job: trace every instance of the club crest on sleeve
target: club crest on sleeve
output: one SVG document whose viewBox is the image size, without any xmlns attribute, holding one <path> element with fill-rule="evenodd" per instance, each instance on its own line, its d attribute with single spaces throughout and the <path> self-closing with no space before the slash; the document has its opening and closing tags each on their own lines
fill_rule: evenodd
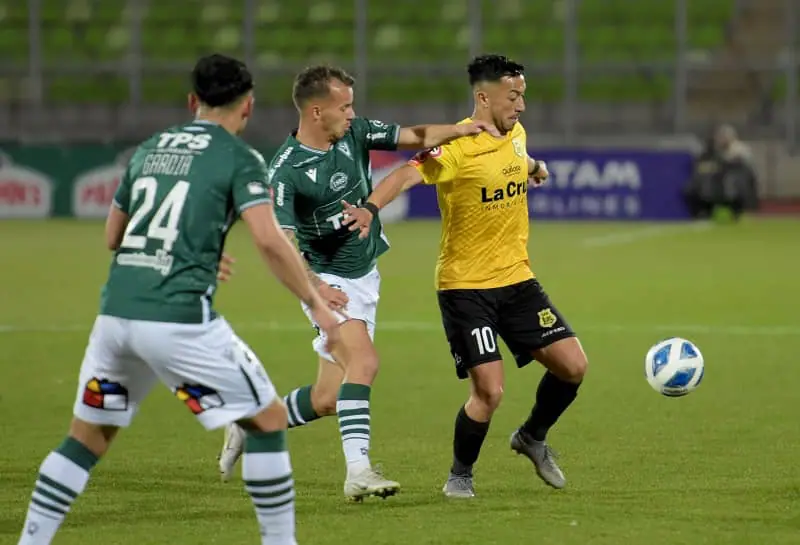
<svg viewBox="0 0 800 545">
<path fill-rule="evenodd" d="M 252 181 L 254 182 L 249 183 L 247 187 L 249 193 L 253 195 L 257 195 L 261 194 L 266 193 L 265 187 L 262 183 L 257 181 Z"/>
<path fill-rule="evenodd" d="M 519 157 L 523 157 L 525 156 L 525 152 L 524 147 L 522 143 L 517 137 L 512 140 L 512 144 L 515 154 L 519 156 Z"/>
</svg>

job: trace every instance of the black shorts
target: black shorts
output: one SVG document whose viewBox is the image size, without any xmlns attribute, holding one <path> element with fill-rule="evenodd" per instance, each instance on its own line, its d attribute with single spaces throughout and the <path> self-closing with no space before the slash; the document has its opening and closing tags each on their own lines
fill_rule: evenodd
<svg viewBox="0 0 800 545">
<path fill-rule="evenodd" d="M 562 339 L 576 336 L 568 323 L 555 307 L 537 280 L 533 279 L 499 288 L 439 290 L 437 294 L 444 328 L 459 378 L 467 378 L 467 370 L 480 364 L 502 359 L 497 342 L 498 335 L 511 350 L 518 367 L 522 367 L 534 360 L 532 352 Z"/>
</svg>

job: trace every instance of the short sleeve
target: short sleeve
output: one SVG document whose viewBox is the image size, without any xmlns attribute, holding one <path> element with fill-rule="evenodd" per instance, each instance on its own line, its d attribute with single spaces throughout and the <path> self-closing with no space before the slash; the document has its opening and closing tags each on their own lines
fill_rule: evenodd
<svg viewBox="0 0 800 545">
<path fill-rule="evenodd" d="M 274 196 L 275 212 L 277 218 L 280 226 L 283 229 L 296 231 L 296 217 L 294 204 L 295 188 L 295 184 L 291 182 L 291 177 L 285 172 L 279 171 L 273 175 L 271 183 Z"/>
<path fill-rule="evenodd" d="M 370 150 L 380 150 L 393 151 L 397 150 L 400 131 L 400 126 L 396 124 L 388 124 L 378 120 L 374 120 L 363 118 L 355 118 L 352 123 L 354 132 L 359 139 L 363 138 L 364 146 Z"/>
<path fill-rule="evenodd" d="M 423 178 L 424 184 L 436 184 L 449 182 L 453 180 L 457 175 L 460 163 L 461 151 L 452 144 L 448 144 L 440 147 L 435 147 L 421 152 L 415 155 L 408 163 L 419 171 Z"/>
<path fill-rule="evenodd" d="M 127 213 L 130 207 L 131 187 L 132 185 L 130 173 L 130 168 L 126 168 L 120 179 L 120 182 L 113 197 L 112 204 L 122 211 Z"/>
<path fill-rule="evenodd" d="M 260 153 L 251 148 L 239 152 L 239 157 L 237 161 L 232 185 L 233 201 L 236 211 L 240 214 L 247 208 L 260 204 L 268 204 L 272 202 L 271 192 L 269 186 L 266 164 Z"/>
</svg>

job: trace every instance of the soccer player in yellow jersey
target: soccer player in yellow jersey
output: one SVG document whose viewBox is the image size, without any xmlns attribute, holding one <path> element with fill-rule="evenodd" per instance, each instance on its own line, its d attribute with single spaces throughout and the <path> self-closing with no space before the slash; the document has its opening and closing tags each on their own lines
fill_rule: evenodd
<svg viewBox="0 0 800 545">
<path fill-rule="evenodd" d="M 493 124 L 501 134 L 499 138 L 485 133 L 457 140 L 422 153 L 392 173 L 375 190 L 364 205 L 356 208 L 345 202 L 346 223 L 364 237 L 379 210 L 406 189 L 420 183 L 435 184 L 443 223 L 436 273 L 436 287 L 443 324 L 459 378 L 471 380 L 471 395 L 456 417 L 453 447 L 455 457 L 443 492 L 450 497 L 474 497 L 472 471 L 492 418 L 503 396 L 504 372 L 496 338 L 501 337 L 510 349 L 519 368 L 536 359 L 547 369 L 537 389 L 535 404 L 528 419 L 511 435 L 511 448 L 531 460 L 539 477 L 555 489 L 564 487 L 565 479 L 546 440 L 546 434 L 575 398 L 587 368 L 587 358 L 574 332 L 547 296 L 531 269 L 527 249 L 529 230 L 527 192 L 530 181 L 535 187 L 547 178 L 546 164 L 528 157 L 525 131 L 518 119 L 525 108 L 524 98 L 525 88 L 524 67 L 502 56 L 489 55 L 476 58 L 468 65 L 469 81 L 473 88 L 475 107 L 472 116 L 462 122 L 481 121 Z"/>
</svg>

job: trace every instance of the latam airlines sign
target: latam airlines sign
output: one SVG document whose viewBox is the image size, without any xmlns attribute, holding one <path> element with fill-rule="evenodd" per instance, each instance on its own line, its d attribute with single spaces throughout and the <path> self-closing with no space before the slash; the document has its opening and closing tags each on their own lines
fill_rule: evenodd
<svg viewBox="0 0 800 545">
<path fill-rule="evenodd" d="M 529 149 L 530 156 L 547 161 L 551 179 L 543 187 L 528 190 L 528 203 L 531 219 L 647 220 L 651 221 L 688 219 L 688 214 L 681 196 L 682 189 L 692 174 L 693 155 L 686 151 L 565 149 L 541 150 Z M 410 193 L 408 216 L 413 217 L 434 217 L 439 216 L 434 187 L 417 186 Z"/>
</svg>

